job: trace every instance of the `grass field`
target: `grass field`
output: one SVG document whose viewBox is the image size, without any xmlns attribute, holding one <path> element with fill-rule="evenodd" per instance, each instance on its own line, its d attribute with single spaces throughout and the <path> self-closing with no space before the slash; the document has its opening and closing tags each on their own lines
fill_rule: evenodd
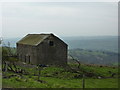
<svg viewBox="0 0 120 90">
<path fill-rule="evenodd" d="M 27 79 L 16 78 L 18 77 L 7 79 L 3 79 L 3 88 L 82 88 L 82 79 L 62 79 L 50 77 L 41 77 L 41 81 L 42 80 L 46 82 L 42 83 L 38 81 L 37 82 L 37 77 L 34 76 L 30 78 L 26 76 L 25 77 L 23 77 Z M 96 79 L 89 78 L 85 79 L 85 88 L 118 88 L 118 79 Z"/>
<path fill-rule="evenodd" d="M 6 72 L 3 72 L 3 76 L 9 76 L 13 75 L 12 77 L 8 78 L 3 78 L 2 81 L 3 85 L 2 83 L 3 88 L 82 88 L 82 75 L 85 74 L 85 88 L 118 88 L 118 68 L 108 67 L 103 67 L 87 65 L 81 65 L 78 71 L 76 72 L 75 70 L 71 71 L 67 69 L 65 69 L 61 67 L 53 67 L 55 66 L 50 67 L 46 67 L 43 69 L 42 70 L 40 76 L 41 76 L 39 82 L 38 79 L 38 70 L 37 70 L 34 68 L 27 68 L 18 66 L 18 67 L 26 70 L 28 74 L 26 75 L 25 75 L 18 73 L 14 73 L 10 71 Z M 70 65 L 71 67 L 75 69 L 78 66 L 76 65 Z M 111 76 L 114 72 L 116 74 L 113 77 Z M 98 77 L 101 77 L 99 80 Z"/>
</svg>

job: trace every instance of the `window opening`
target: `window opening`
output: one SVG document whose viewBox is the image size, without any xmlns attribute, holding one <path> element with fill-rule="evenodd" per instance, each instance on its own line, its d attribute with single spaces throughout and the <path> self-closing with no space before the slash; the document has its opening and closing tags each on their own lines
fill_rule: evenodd
<svg viewBox="0 0 120 90">
<path fill-rule="evenodd" d="M 49 43 L 49 46 L 53 46 L 54 44 L 53 40 L 52 42 L 51 40 Z"/>
</svg>

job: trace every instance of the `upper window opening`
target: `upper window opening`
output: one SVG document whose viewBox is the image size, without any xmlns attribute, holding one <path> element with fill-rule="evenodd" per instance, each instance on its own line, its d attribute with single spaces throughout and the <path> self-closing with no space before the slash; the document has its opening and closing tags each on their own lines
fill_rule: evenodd
<svg viewBox="0 0 120 90">
<path fill-rule="evenodd" d="M 53 46 L 54 44 L 53 40 L 52 42 L 51 40 L 49 43 L 50 46 Z"/>
</svg>

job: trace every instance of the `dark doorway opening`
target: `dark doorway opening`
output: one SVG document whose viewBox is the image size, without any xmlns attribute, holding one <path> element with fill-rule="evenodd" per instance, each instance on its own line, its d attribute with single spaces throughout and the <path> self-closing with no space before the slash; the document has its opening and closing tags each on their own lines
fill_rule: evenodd
<svg viewBox="0 0 120 90">
<path fill-rule="evenodd" d="M 28 56 L 28 62 L 30 65 L 30 56 Z"/>
</svg>

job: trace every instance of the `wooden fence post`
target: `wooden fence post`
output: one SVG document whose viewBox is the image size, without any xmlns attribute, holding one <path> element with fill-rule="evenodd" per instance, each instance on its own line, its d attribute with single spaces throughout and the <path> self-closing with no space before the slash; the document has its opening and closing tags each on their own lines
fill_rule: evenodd
<svg viewBox="0 0 120 90">
<path fill-rule="evenodd" d="M 40 78 L 41 70 L 45 67 L 47 67 L 47 65 L 39 64 L 38 67 L 39 72 L 38 73 L 38 80 L 40 80 Z"/>
<path fill-rule="evenodd" d="M 38 67 L 38 80 L 40 80 L 40 73 L 41 71 L 39 65 Z"/>
<path fill-rule="evenodd" d="M 83 90 L 84 90 L 85 86 L 85 75 L 83 74 L 82 84 Z"/>
<path fill-rule="evenodd" d="M 8 64 L 6 61 L 5 66 L 5 72 L 7 72 Z"/>
</svg>

